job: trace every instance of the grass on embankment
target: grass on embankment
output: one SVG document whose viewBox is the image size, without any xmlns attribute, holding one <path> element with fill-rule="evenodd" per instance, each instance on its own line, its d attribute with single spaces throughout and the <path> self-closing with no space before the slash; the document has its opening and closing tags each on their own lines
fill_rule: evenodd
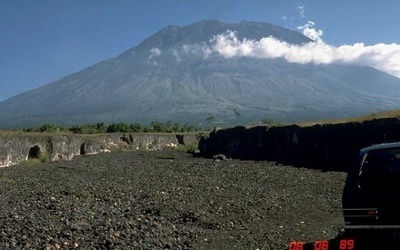
<svg viewBox="0 0 400 250">
<path fill-rule="evenodd" d="M 354 122 L 359 123 L 366 121 L 370 121 L 375 119 L 394 118 L 400 118 L 400 110 L 392 110 L 390 111 L 385 111 L 374 113 L 367 115 L 354 117 L 344 118 L 329 119 L 320 121 L 310 122 L 301 122 L 297 124 L 301 127 L 307 127 L 317 125 L 328 125 L 333 124 L 350 123 Z"/>
<path fill-rule="evenodd" d="M 34 158 L 30 158 L 26 160 L 20 162 L 18 165 L 27 167 L 34 166 L 35 166 L 42 163 L 47 161 L 50 160 L 50 154 L 46 152 L 43 152 L 38 155 L 38 156 Z"/>
</svg>

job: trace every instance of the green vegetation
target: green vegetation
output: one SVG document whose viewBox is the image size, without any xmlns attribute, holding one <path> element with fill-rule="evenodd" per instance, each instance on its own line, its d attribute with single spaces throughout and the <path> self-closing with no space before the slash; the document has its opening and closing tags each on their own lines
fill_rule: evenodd
<svg viewBox="0 0 400 250">
<path fill-rule="evenodd" d="M 355 122 L 360 123 L 366 121 L 370 121 L 375 119 L 392 118 L 400 118 L 400 110 L 393 110 L 389 111 L 385 111 L 374 113 L 369 114 L 367 115 L 354 117 L 344 118 L 333 119 L 329 119 L 321 121 L 309 122 L 303 122 L 298 124 L 299 126 L 304 127 L 312 126 L 317 124 L 322 125 L 336 124 L 345 123 Z"/>
<path fill-rule="evenodd" d="M 113 123 L 106 125 L 103 123 L 99 123 L 82 125 L 78 125 L 67 128 L 62 127 L 57 125 L 49 124 L 45 124 L 37 128 L 28 128 L 22 130 L 25 132 L 38 132 L 42 133 L 46 132 L 51 133 L 56 133 L 60 132 L 64 133 L 85 134 L 117 133 L 140 133 L 138 132 L 147 133 L 183 133 L 190 132 L 203 131 L 206 129 L 187 124 L 181 125 L 177 123 L 173 123 L 169 121 L 165 123 L 157 121 L 151 123 L 147 126 L 143 126 L 138 123 L 129 124 L 123 123 Z"/>
<path fill-rule="evenodd" d="M 199 132 L 195 134 L 196 141 L 190 142 L 191 143 L 179 144 L 177 147 L 173 148 L 179 152 L 183 152 L 186 153 L 195 154 L 199 151 L 199 147 L 198 149 L 199 144 L 198 141 L 199 141 L 203 138 L 207 138 L 209 133 Z"/>
<path fill-rule="evenodd" d="M 79 125 L 69 128 L 69 131 L 73 132 L 71 133 L 82 134 L 92 134 L 103 133 L 107 132 L 107 127 L 103 124 L 105 123 L 97 123 L 95 124 Z"/>
<path fill-rule="evenodd" d="M 66 129 L 56 125 L 50 124 L 43 124 L 41 127 L 37 128 L 32 128 L 24 129 L 25 132 L 52 132 L 50 133 L 66 131 Z"/>
<path fill-rule="evenodd" d="M 166 123 L 155 121 L 146 126 L 138 123 L 127 124 L 125 123 L 113 123 L 109 124 L 101 123 L 86 124 L 82 125 L 77 125 L 70 127 L 64 127 L 52 124 L 43 124 L 41 127 L 25 128 L 21 131 L 25 132 L 48 133 L 63 133 L 86 134 L 118 133 L 184 133 L 193 132 L 208 131 L 208 129 L 203 127 L 198 127 L 188 124 L 183 125 L 169 121 L 165 122 Z M 353 122 L 360 122 L 384 118 L 400 118 L 400 110 L 393 110 L 374 113 L 367 115 L 354 117 L 330 119 L 319 121 L 301 122 L 296 124 L 302 127 L 312 126 L 317 124 L 321 125 L 330 124 L 335 124 Z M 240 113 L 235 108 L 226 112 L 221 112 L 221 115 L 210 114 L 205 118 L 208 125 L 212 124 L 224 127 L 225 123 L 225 118 L 227 118 L 229 113 L 236 118 L 240 116 Z M 265 118 L 260 121 L 262 125 L 281 126 L 287 125 L 268 118 Z M 0 135 L 6 135 L 9 133 L 14 133 L 19 131 L 17 130 L 9 130 L 5 131 L 0 131 Z"/>
<path fill-rule="evenodd" d="M 19 164 L 20 166 L 29 167 L 38 165 L 49 160 L 50 160 L 50 154 L 46 152 L 40 152 L 39 154 L 35 155 L 32 157 L 28 157 L 28 159 L 20 162 Z"/>
<path fill-rule="evenodd" d="M 183 125 L 169 121 L 165 122 L 166 123 L 155 121 L 146 126 L 136 123 L 129 124 L 123 123 L 113 123 L 109 124 L 101 123 L 97 123 L 81 125 L 77 125 L 66 128 L 58 125 L 50 124 L 44 124 L 40 127 L 28 128 L 23 129 L 23 132 L 52 133 L 63 133 L 86 134 L 117 133 L 181 133 L 205 131 L 209 129 L 193 126 L 195 125 L 185 124 Z M 298 123 L 298 125 L 303 127 L 316 125 L 333 124 L 353 122 L 361 122 L 375 119 L 386 118 L 400 118 L 400 110 L 394 110 L 392 111 L 384 111 L 356 117 L 331 119 L 319 121 L 305 122 Z M 222 112 L 224 115 L 218 115 L 210 114 L 206 119 L 207 124 L 224 125 L 225 121 L 220 117 L 227 116 L 227 112 Z M 279 126 L 286 125 L 270 119 L 266 118 L 261 120 L 261 124 L 268 125 Z M 229 110 L 236 119 L 241 114 L 235 109 Z M 14 129 L 9 131 L 0 131 L 1 135 L 5 135 L 9 132 L 16 132 Z"/>
<path fill-rule="evenodd" d="M 50 154 L 46 152 L 42 152 L 38 155 L 40 156 L 37 158 L 40 162 L 41 163 L 45 162 L 49 160 L 50 160 Z"/>
<path fill-rule="evenodd" d="M 375 119 L 396 118 L 400 118 L 400 110 L 392 110 L 390 111 L 385 111 L 373 113 L 361 116 L 341 118 L 336 118 L 318 121 L 312 121 L 296 123 L 296 125 L 300 126 L 301 127 L 307 127 L 317 125 L 331 125 L 345 123 L 361 123 L 365 121 L 370 121 Z M 278 122 L 268 118 L 265 118 L 260 121 L 262 125 L 278 126 L 282 126 L 289 125 L 284 123 Z M 257 125 L 252 125 L 255 126 Z"/>
<path fill-rule="evenodd" d="M 182 144 L 177 146 L 176 149 L 179 152 L 189 153 L 193 154 L 197 152 L 196 151 L 198 150 L 198 143 L 193 142 L 193 143 L 186 144 Z"/>
</svg>

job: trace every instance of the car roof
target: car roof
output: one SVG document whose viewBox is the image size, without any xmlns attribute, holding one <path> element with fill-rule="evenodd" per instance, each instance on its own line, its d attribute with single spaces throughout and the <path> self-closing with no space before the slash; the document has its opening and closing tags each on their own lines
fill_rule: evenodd
<svg viewBox="0 0 400 250">
<path fill-rule="evenodd" d="M 396 148 L 400 148 L 400 142 L 394 142 L 392 143 L 385 143 L 371 146 L 364 148 L 360 150 L 360 154 L 364 154 L 371 151 L 375 150 L 388 149 Z"/>
</svg>

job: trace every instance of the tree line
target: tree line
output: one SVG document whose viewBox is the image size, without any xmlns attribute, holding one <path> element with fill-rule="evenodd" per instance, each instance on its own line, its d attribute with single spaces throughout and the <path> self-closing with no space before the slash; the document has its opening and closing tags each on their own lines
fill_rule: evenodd
<svg viewBox="0 0 400 250">
<path fill-rule="evenodd" d="M 26 128 L 22 130 L 25 132 L 50 132 L 54 133 L 61 132 L 71 132 L 77 134 L 89 134 L 112 133 L 154 133 L 180 133 L 203 131 L 206 129 L 189 124 L 182 125 L 177 123 L 173 123 L 169 121 L 165 123 L 155 121 L 146 126 L 144 126 L 138 123 L 129 124 L 123 123 L 113 123 L 109 124 L 101 123 L 97 123 L 81 125 L 76 125 L 68 128 L 57 125 L 51 124 L 43 124 L 42 126 L 33 128 Z"/>
</svg>

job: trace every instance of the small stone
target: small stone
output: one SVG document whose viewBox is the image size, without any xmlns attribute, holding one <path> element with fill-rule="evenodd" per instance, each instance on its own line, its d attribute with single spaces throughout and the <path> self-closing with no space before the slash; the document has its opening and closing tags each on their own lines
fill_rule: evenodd
<svg viewBox="0 0 400 250">
<path fill-rule="evenodd" d="M 227 160 L 227 157 L 225 155 L 221 154 L 218 154 L 213 156 L 214 160 L 218 160 L 220 161 L 223 160 L 221 161 Z"/>
</svg>

